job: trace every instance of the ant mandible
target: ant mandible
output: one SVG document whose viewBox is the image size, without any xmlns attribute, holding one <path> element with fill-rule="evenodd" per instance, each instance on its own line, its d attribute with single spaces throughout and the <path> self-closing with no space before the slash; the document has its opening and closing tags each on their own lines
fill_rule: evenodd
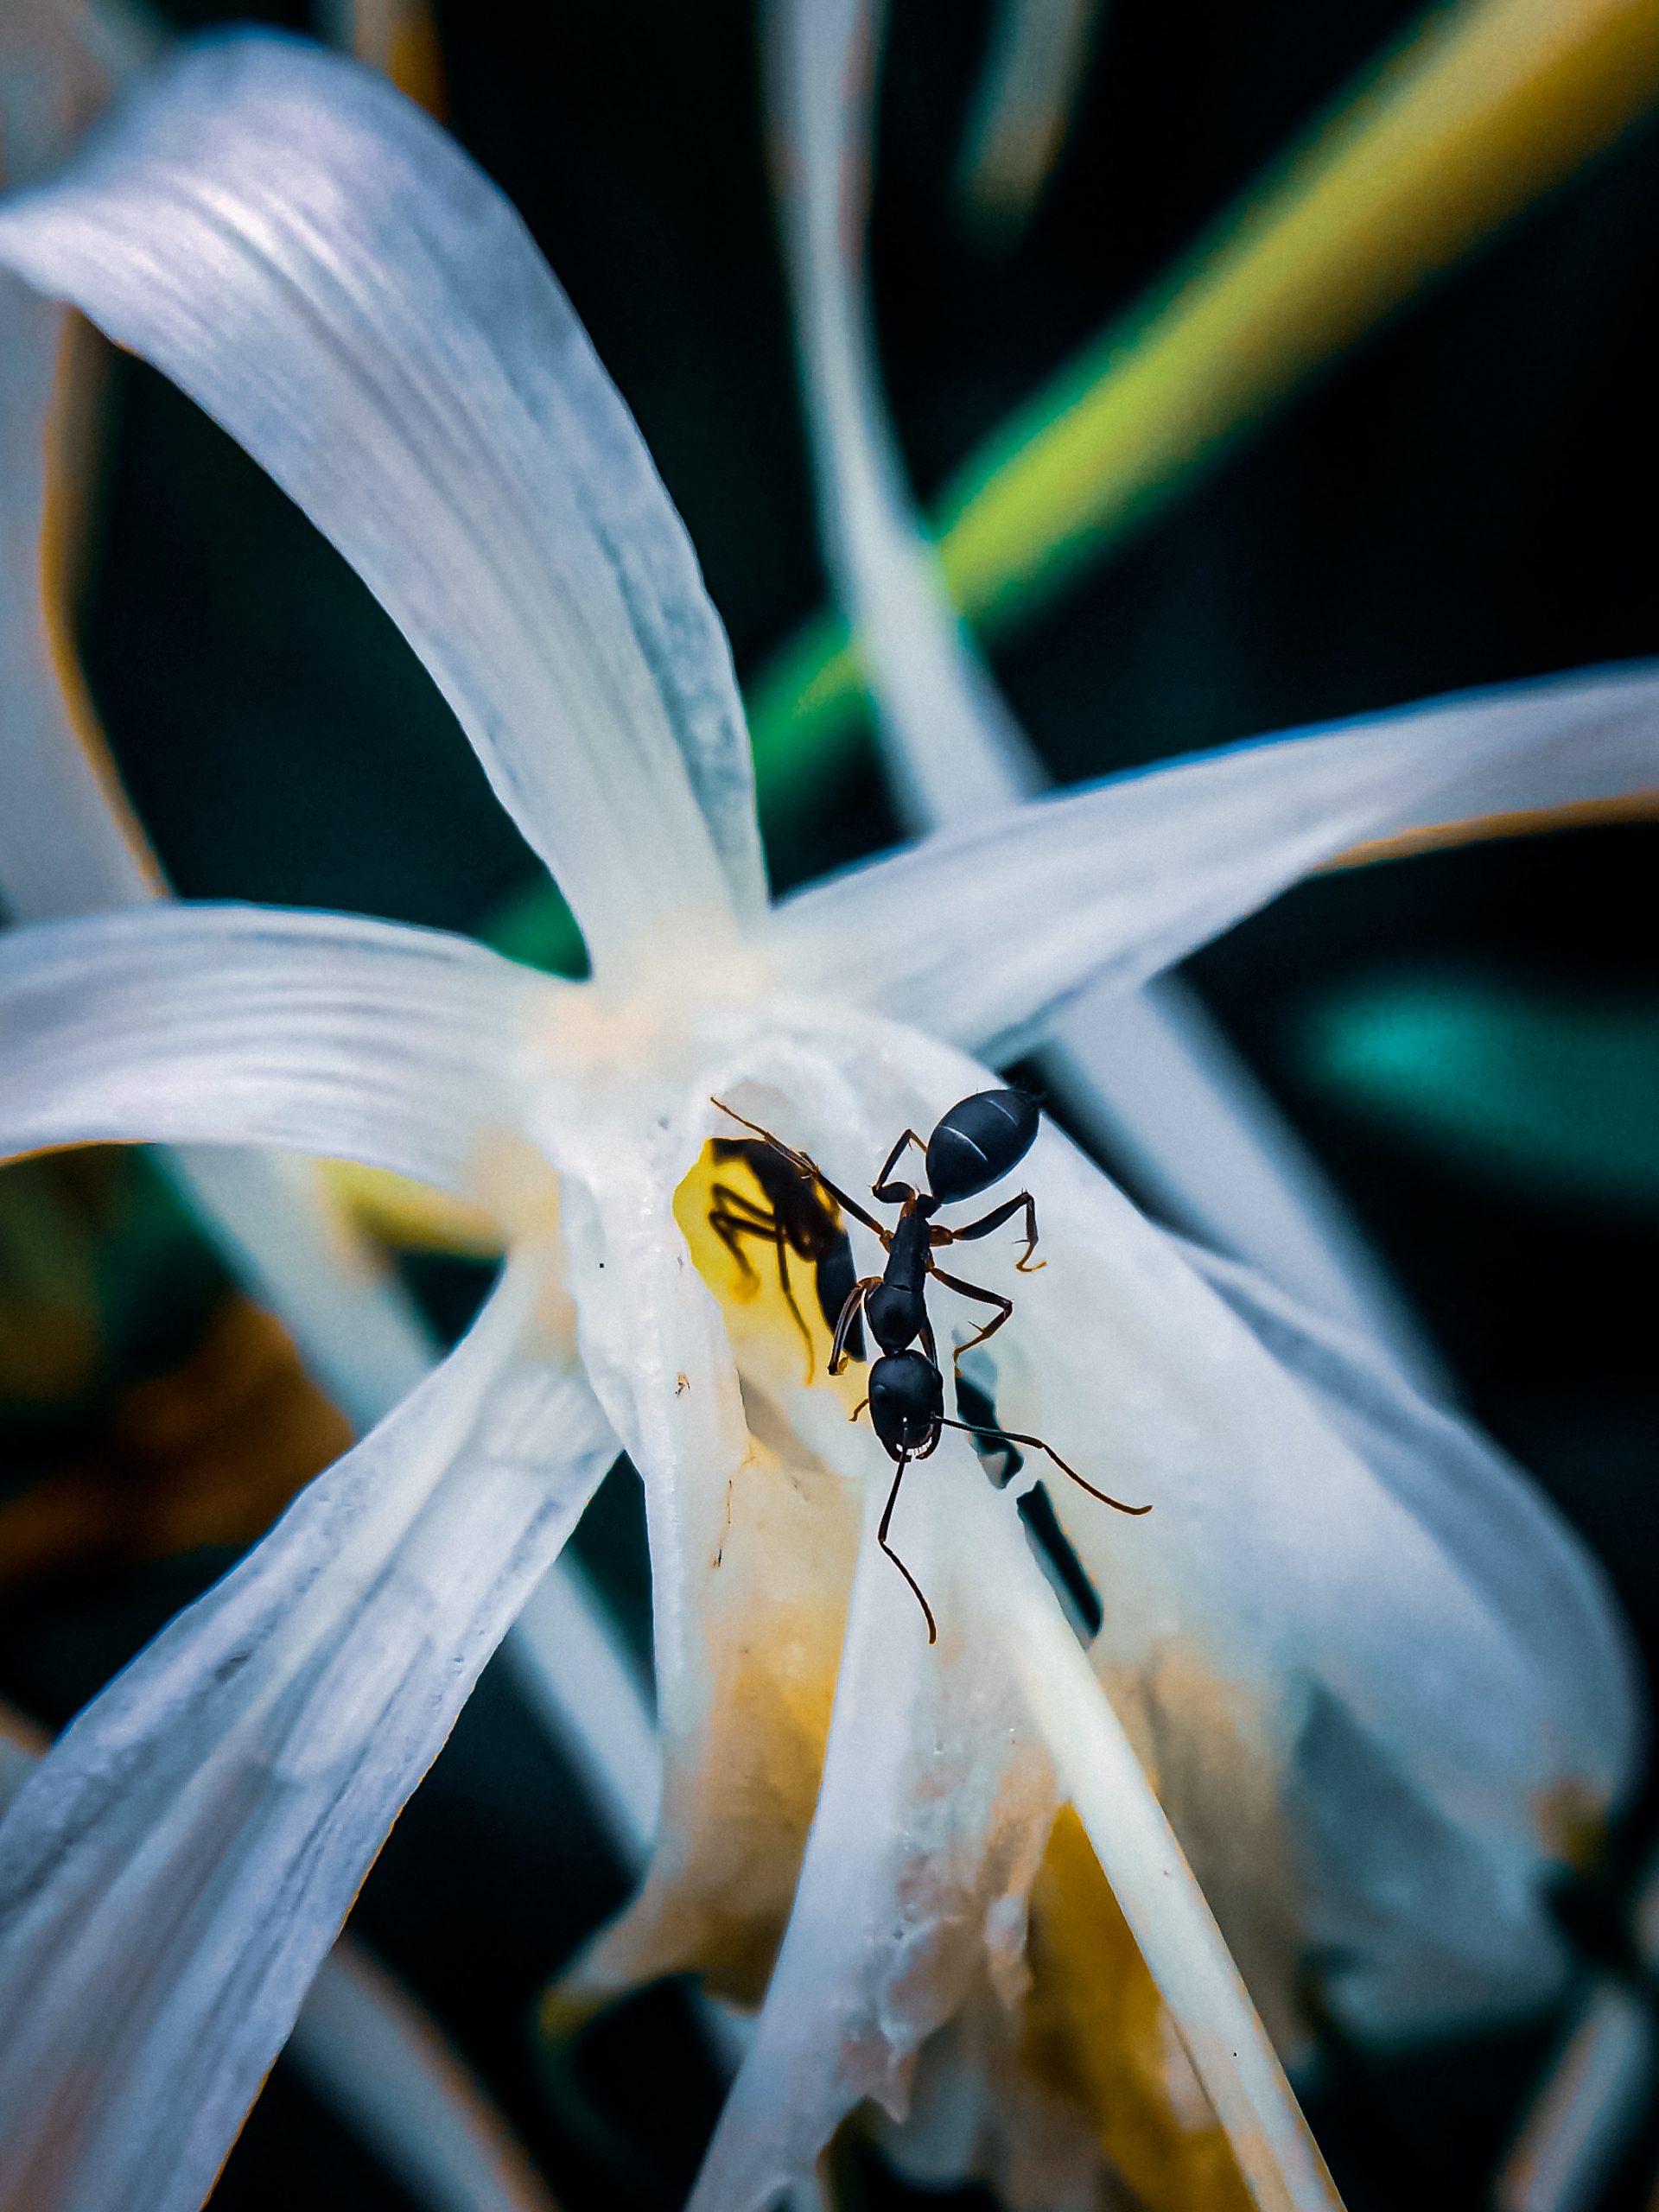
<svg viewBox="0 0 1659 2212">
<path fill-rule="evenodd" d="M 1046 1263 L 1033 1260 L 1038 1240 L 1034 1200 L 1023 1191 L 969 1224 L 952 1230 L 937 1221 L 938 1209 L 979 1195 L 1012 1172 L 1028 1151 L 1040 1126 L 1038 1107 L 1018 1091 L 1000 1090 L 973 1094 L 949 1109 L 926 1141 L 908 1127 L 897 1140 L 871 1188 L 876 1203 L 900 1207 L 899 1222 L 889 1230 L 828 1178 L 811 1159 L 715 1098 L 712 1103 L 772 1148 L 879 1238 L 887 1256 L 882 1275 L 857 1280 L 845 1299 L 836 1327 L 829 1372 L 836 1376 L 856 1352 L 852 1338 L 862 1316 L 880 1350 L 870 1373 L 868 1395 L 852 1417 L 868 1408 L 873 1427 L 897 1468 L 878 1529 L 878 1543 L 904 1577 L 923 1609 L 930 1644 L 937 1642 L 936 1618 L 921 1588 L 887 1538 L 906 1466 L 932 1455 L 946 1427 L 1039 1449 L 1080 1488 L 1125 1515 L 1143 1515 L 1150 1506 L 1128 1506 L 1087 1482 L 1040 1438 L 953 1420 L 944 1413 L 944 1382 L 925 1297 L 928 1278 L 997 1312 L 952 1355 L 954 1370 L 965 1352 L 985 1343 L 1014 1312 L 1012 1300 L 952 1275 L 936 1266 L 931 1254 L 942 1246 L 982 1239 L 1023 1212 L 1026 1246 L 1015 1269 L 1033 1273 Z M 927 1190 L 893 1178 L 906 1145 L 923 1154 Z"/>
</svg>

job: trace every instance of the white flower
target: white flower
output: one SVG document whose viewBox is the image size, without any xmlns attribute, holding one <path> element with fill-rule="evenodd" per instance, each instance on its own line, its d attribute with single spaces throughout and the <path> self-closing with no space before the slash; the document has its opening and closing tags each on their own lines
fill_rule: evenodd
<svg viewBox="0 0 1659 2212">
<path fill-rule="evenodd" d="M 1477 697 L 1191 761 L 1001 815 L 767 906 L 741 717 L 722 634 L 638 435 L 513 213 L 436 129 L 372 78 L 295 43 L 219 41 L 172 61 L 60 181 L 0 211 L 0 260 L 164 369 L 244 442 L 359 569 L 444 689 L 504 802 L 573 903 L 594 962 L 590 983 L 554 983 L 453 938 L 343 917 L 178 906 L 48 925 L 0 938 L 0 1144 L 6 1152 L 99 1139 L 276 1145 L 389 1166 L 493 1208 L 512 1247 L 504 1278 L 459 1350 L 85 1713 L 25 1789 L 0 1834 L 0 2207 L 129 2212 L 199 2202 L 373 1854 L 490 1651 L 621 1442 L 647 1484 L 666 1778 L 661 1843 L 640 1903 L 582 1961 L 574 1994 L 683 1963 L 755 1993 L 789 1916 L 755 2037 L 699 2187 L 704 2207 L 760 2207 L 861 2096 L 899 2102 L 914 2053 L 938 2030 L 1003 2033 L 1023 1995 L 1023 1904 L 1069 1800 L 1117 1902 L 1084 1862 L 1084 1902 L 1121 1912 L 1134 1939 L 1110 1974 L 1157 2039 L 1171 2021 L 1259 2203 L 1323 2204 L 1330 2185 L 1118 1714 L 1133 1732 L 1267 2006 L 1282 2016 L 1294 1946 L 1341 1947 L 1330 1993 L 1354 2018 L 1403 2024 L 1462 1997 L 1531 1994 L 1556 1966 L 1538 1885 L 1629 1771 L 1634 1709 L 1624 1652 L 1594 1569 L 1497 1456 L 1351 1344 L 1225 1267 L 1209 1281 L 1052 1129 L 1028 1156 L 1046 1259 L 995 1344 L 996 1411 L 1154 1513 L 1128 1522 L 1077 1494 L 1055 1499 L 1107 1611 L 1086 1656 L 1033 1563 L 1012 1505 L 954 1435 L 906 1479 L 893 1535 L 939 1618 L 938 1646 L 873 1535 L 893 1471 L 843 1389 L 803 1381 L 798 1344 L 704 1285 L 673 1211 L 728 1099 L 857 1187 L 906 1124 L 924 1129 L 1087 983 L 1135 984 L 1352 842 L 1430 819 L 1621 791 L 1652 778 L 1659 677 L 1618 672 Z"/>
</svg>

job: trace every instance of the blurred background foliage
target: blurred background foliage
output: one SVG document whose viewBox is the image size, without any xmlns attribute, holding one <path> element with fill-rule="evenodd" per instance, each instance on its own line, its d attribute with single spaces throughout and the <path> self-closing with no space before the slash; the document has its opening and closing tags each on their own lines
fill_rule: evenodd
<svg viewBox="0 0 1659 2212">
<path fill-rule="evenodd" d="M 1658 644 L 1659 128 L 1642 123 L 1158 499 L 1132 487 L 1142 416 L 1113 431 L 1124 484 L 1109 543 L 1003 610 L 992 645 L 999 678 L 1057 779 L 1069 780 L 1446 690 L 1651 653 Z M 1548 1486 L 1607 1561 L 1650 1659 L 1659 1649 L 1659 1408 L 1649 1292 L 1659 1223 L 1659 1054 L 1651 904 L 1659 829 L 1635 821 L 1433 853 L 1308 882 L 1188 964 L 1210 1008 L 1316 1151 L 1416 1303 L 1473 1410 Z M 448 121 L 524 213 L 632 409 L 691 533 L 761 718 L 774 879 L 785 886 L 888 842 L 895 829 L 832 652 L 766 171 L 754 13 L 749 0 L 467 0 L 435 15 Z M 364 589 L 250 462 L 158 377 L 112 359 L 77 618 L 88 681 L 135 804 L 181 893 L 333 906 L 492 934 L 540 957 L 558 956 L 557 917 L 524 900 L 535 871 L 437 695 Z M 1027 225 L 988 224 L 962 190 L 963 151 L 994 24 L 988 0 L 894 0 L 883 84 L 872 247 L 876 327 L 901 442 L 924 505 L 961 511 L 963 482 L 1033 398 L 1122 347 L 1214 226 L 1414 23 L 1398 0 L 1262 0 L 1252 10 L 1116 0 L 1101 15 L 1054 178 Z M 54 1726 L 339 1447 L 344 1431 L 273 1326 L 241 1300 L 141 1157 L 94 1154 L 27 1163 L 0 1178 L 0 1695 Z M 644 1998 L 556 2063 L 534 2055 L 524 2023 L 535 1987 L 623 1890 L 622 1872 L 501 1669 L 493 1669 L 366 1886 L 354 1923 L 444 2021 L 574 2204 L 670 2205 L 690 2177 L 717 2087 L 672 1992 Z M 1352 2206 L 1475 2204 L 1556 2027 L 1545 2021 L 1459 2050 L 1382 2063 L 1332 2049 L 1313 2110 Z M 281 2067 L 220 2186 L 225 2205 L 401 2206 L 408 2201 Z M 614 1478 L 582 1537 L 586 1556 L 643 1634 L 644 1577 L 636 1501 Z M 446 1334 L 465 1321 L 488 1263 L 410 1253 L 410 1281 Z M 1345 314 L 1338 269 L 1290 296 L 1268 351 Z M 1606 2207 L 1642 2203 L 1659 2126 L 1636 2146 Z M 1539 131 L 1486 147 L 1500 200 Z M 1573 1904 L 1589 1956 L 1612 1937 L 1605 1897 Z M 889 2184 L 863 2168 L 843 2177 L 847 2203 L 888 2202 Z M 1213 344 L 1175 361 L 1185 390 L 1217 376 Z M 1637 1863 L 1652 1826 L 1640 1806 L 1611 1871 Z M 1649 59 L 1659 46 L 1659 10 L 1625 6 Z M 232 12 L 194 0 L 163 11 L 181 28 Z M 313 29 L 300 5 L 233 11 Z M 1636 107 L 1634 45 L 1614 90 Z"/>
</svg>

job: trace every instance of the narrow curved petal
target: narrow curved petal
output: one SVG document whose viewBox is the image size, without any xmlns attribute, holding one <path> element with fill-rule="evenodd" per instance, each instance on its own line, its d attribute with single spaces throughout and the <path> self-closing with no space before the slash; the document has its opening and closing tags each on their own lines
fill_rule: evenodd
<svg viewBox="0 0 1659 2212">
<path fill-rule="evenodd" d="M 1554 1688 L 1563 1720 L 1581 1737 L 1578 1783 L 1563 1770 L 1553 1808 L 1546 1789 L 1535 1806 L 1540 1840 L 1570 1856 L 1574 1818 L 1589 1818 L 1618 1778 L 1633 1772 L 1643 1745 L 1642 1700 L 1632 1651 L 1603 1572 L 1521 1470 L 1470 1425 L 1418 1396 L 1374 1348 L 1233 1262 L 1185 1246 L 1184 1255 L 1283 1369 L 1294 1376 L 1373 1476 L 1433 1538 L 1518 1649 L 1533 1653 L 1541 1678 Z M 1313 1942 L 1338 1961 L 1327 1977 L 1326 2002 L 1355 2032 L 1377 2037 L 1430 2031 L 1478 2003 L 1482 1914 L 1471 1907 L 1466 1885 L 1481 1877 L 1446 1834 L 1421 1823 L 1417 1853 L 1374 1849 L 1374 1803 L 1349 1815 L 1314 1802 L 1318 1776 L 1337 1763 L 1357 1789 L 1365 1771 L 1363 1751 L 1328 1706 L 1319 1707 L 1304 1738 L 1299 1793 L 1325 1846 L 1312 1905 Z M 1538 1955 L 1524 1902 L 1486 1948 L 1494 1984 Z M 1383 1940 L 1355 1945 L 1352 1932 L 1363 1925 Z M 1396 1924 L 1411 1929 L 1410 1944 L 1388 1939 Z"/>
<path fill-rule="evenodd" d="M 1608 1768 L 1627 1770 L 1637 1754 L 1637 1694 L 1630 1642 L 1618 1622 L 1606 1576 L 1524 1471 L 1471 1425 L 1414 1393 L 1372 1345 L 1233 1260 L 1183 1243 L 1181 1254 L 1278 1363 L 1315 1397 L 1322 1411 L 1382 1484 L 1427 1528 L 1520 1645 L 1536 1652 L 1541 1671 L 1558 1685 L 1565 1708 L 1599 1715 Z"/>
<path fill-rule="evenodd" d="M 162 369 L 244 444 L 340 550 L 391 613 L 454 707 L 500 797 L 569 898 L 600 966 L 670 915 L 758 909 L 764 895 L 747 742 L 727 647 L 684 534 L 632 424 L 563 296 L 512 207 L 435 124 L 367 71 L 296 41 L 249 34 L 207 42 L 168 62 L 98 132 L 70 171 L 0 214 L 0 259 Z"/>
<path fill-rule="evenodd" d="M 252 908 L 159 906 L 14 930 L 0 938 L 0 1154 L 96 1141 L 268 1145 L 363 1159 L 474 1196 L 488 1185 L 518 1108 L 516 1051 L 560 1003 L 559 988 L 462 939 L 347 917 Z"/>
<path fill-rule="evenodd" d="M 552 1348 L 535 1309 L 545 1283 L 537 1263 L 516 1262 L 468 1338 L 400 1410 L 308 1489 L 240 1567 L 170 1626 L 73 1724 L 17 1799 L 0 1831 L 0 2126 L 7 2147 L 0 2196 L 7 2212 L 195 2212 L 397 1813 L 442 1745 L 466 1695 L 533 1581 L 553 1560 L 616 1448 L 589 1392 Z"/>
<path fill-rule="evenodd" d="M 1185 1856 L 1112 1706 L 1091 1675 L 1086 1659 L 1027 1560 L 1008 1578 L 1013 1605 L 1004 1617 L 1005 1649 L 1054 1759 L 1061 1786 L 1076 1808 L 1112 1889 L 1259 2207 L 1326 2212 L 1340 2202 Z"/>
<path fill-rule="evenodd" d="M 862 264 L 874 73 L 884 10 L 862 0 L 774 0 L 771 14 L 773 98 L 781 143 L 777 166 L 827 563 L 868 666 L 886 766 L 902 822 L 917 831 L 952 828 L 1001 813 L 1048 780 L 952 606 L 910 497 L 882 395 Z M 1306 1297 L 1376 1330 L 1414 1375 L 1433 1376 L 1434 1361 L 1319 1169 L 1194 997 L 1167 978 L 1134 995 L 1101 983 L 1058 1011 L 1047 1037 L 1044 1070 L 1084 1131 L 1135 1168 L 1175 1222 L 1249 1257 Z M 1064 74 L 1065 40 L 1086 10 L 1041 6 L 1006 10 L 1007 73 L 1029 80 L 1043 54 Z"/>
<path fill-rule="evenodd" d="M 987 826 L 945 833 L 789 899 L 777 916 L 778 956 L 796 986 L 840 995 L 970 1046 L 993 1062 L 1039 1033 L 1061 1004 L 1094 979 L 1131 989 L 1353 843 L 1428 823 L 1613 796 L 1659 784 L 1659 673 L 1618 669 L 1453 696 L 1396 713 L 1234 747 L 1032 804 Z"/>
<path fill-rule="evenodd" d="M 776 168 L 817 482 L 821 532 L 838 601 L 860 637 L 871 671 L 887 772 L 906 823 L 928 830 L 991 815 L 1042 784 L 1040 766 L 973 649 L 922 536 L 880 389 L 862 269 L 873 85 L 883 10 L 863 0 L 774 0 L 768 12 L 772 101 L 779 139 Z"/>
</svg>

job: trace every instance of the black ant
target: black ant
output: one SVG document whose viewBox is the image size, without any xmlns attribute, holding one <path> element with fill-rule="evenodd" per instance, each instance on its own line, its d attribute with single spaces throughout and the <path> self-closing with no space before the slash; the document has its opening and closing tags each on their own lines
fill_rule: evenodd
<svg viewBox="0 0 1659 2212">
<path fill-rule="evenodd" d="M 775 1246 L 782 1293 L 806 1345 L 808 1382 L 811 1380 L 815 1349 L 810 1330 L 796 1299 L 787 1262 L 791 1249 L 815 1269 L 819 1306 L 827 1328 L 834 1332 L 855 1281 L 852 1247 L 836 1205 L 819 1181 L 788 1159 L 770 1141 L 715 1140 L 712 1147 L 715 1161 L 747 1166 L 771 1204 L 764 1207 L 730 1184 L 715 1182 L 708 1219 L 747 1279 L 755 1275 L 741 1239 L 768 1243 Z M 862 1332 L 856 1323 L 846 1345 L 853 1358 L 863 1359 Z"/>
<path fill-rule="evenodd" d="M 851 1339 L 862 1315 L 880 1348 L 866 1397 L 852 1418 L 868 1408 L 873 1427 L 897 1469 L 878 1529 L 878 1542 L 907 1581 L 923 1610 L 931 1643 L 937 1642 L 937 1622 L 924 1593 L 887 1537 L 906 1466 L 931 1455 L 945 1427 L 1041 1451 L 1090 1496 L 1123 1513 L 1139 1515 L 1151 1508 L 1128 1506 L 1088 1483 L 1040 1438 L 951 1419 L 944 1414 L 944 1382 L 925 1299 L 928 1277 L 976 1302 L 998 1308 L 993 1318 L 953 1353 L 953 1364 L 1001 1329 L 1014 1310 L 1011 1300 L 945 1273 L 932 1260 L 938 1247 L 982 1238 L 1023 1212 L 1026 1245 L 1016 1270 L 1033 1273 L 1045 1263 L 1033 1260 L 1038 1240 L 1034 1200 L 1024 1191 L 962 1229 L 945 1228 L 935 1217 L 940 1207 L 976 1197 L 1013 1171 L 1028 1151 L 1040 1125 L 1038 1107 L 1019 1092 L 1001 1090 L 975 1094 L 949 1109 L 926 1141 L 908 1128 L 896 1141 L 871 1189 L 876 1202 L 901 1208 L 898 1224 L 889 1230 L 823 1173 L 812 1160 L 716 1100 L 711 1102 L 776 1151 L 796 1172 L 878 1236 L 887 1255 L 883 1275 L 856 1280 L 843 1303 L 836 1326 L 829 1372 L 839 1375 L 855 1351 Z M 892 1179 L 907 1144 L 923 1154 L 929 1190 Z M 781 1224 L 775 1236 L 782 1260 Z"/>
</svg>

